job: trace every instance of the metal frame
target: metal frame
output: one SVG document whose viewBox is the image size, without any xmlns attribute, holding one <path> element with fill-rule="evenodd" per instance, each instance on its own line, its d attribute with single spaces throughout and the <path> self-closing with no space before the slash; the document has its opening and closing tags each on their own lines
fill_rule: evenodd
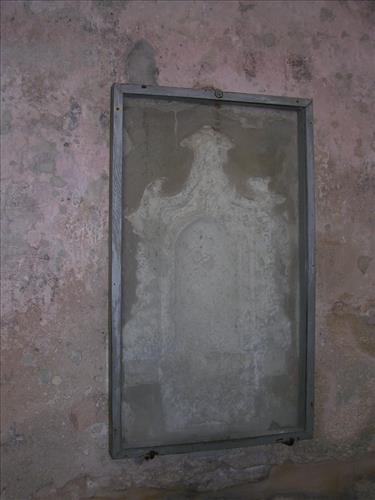
<svg viewBox="0 0 375 500">
<path fill-rule="evenodd" d="M 114 84 L 112 88 L 111 120 L 110 235 L 110 318 L 109 322 L 110 334 L 110 406 L 110 451 L 112 458 L 123 458 L 131 456 L 143 456 L 152 458 L 156 454 L 181 453 L 275 443 L 293 444 L 295 440 L 312 438 L 313 432 L 314 380 L 315 281 L 315 222 L 314 189 L 313 126 L 312 100 L 307 99 L 224 92 L 218 89 L 190 90 L 192 89 L 140 85 Z M 300 262 L 300 305 L 301 309 L 300 342 L 301 357 L 304 361 L 300 374 L 303 384 L 303 406 L 300 410 L 300 415 L 305 424 L 303 428 L 291 429 L 276 433 L 244 439 L 158 446 L 151 450 L 147 448 L 126 448 L 123 442 L 121 417 L 122 395 L 122 286 L 122 249 L 123 239 L 122 218 L 123 196 L 123 125 L 124 119 L 123 104 L 125 96 L 130 96 L 197 100 L 202 102 L 217 101 L 246 104 L 257 106 L 295 110 L 298 114 L 299 193 L 299 209 L 300 217 L 299 240 Z"/>
</svg>

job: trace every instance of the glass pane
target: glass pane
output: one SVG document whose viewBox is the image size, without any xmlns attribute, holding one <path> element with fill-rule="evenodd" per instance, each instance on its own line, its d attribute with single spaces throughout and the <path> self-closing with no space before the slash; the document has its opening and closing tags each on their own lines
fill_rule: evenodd
<svg viewBox="0 0 375 500">
<path fill-rule="evenodd" d="M 123 344 L 123 432 L 127 448 L 242 438 L 271 434 L 298 427 L 300 415 L 299 306 L 297 112 L 242 104 L 206 103 L 194 101 L 126 97 L 124 109 L 124 145 Z"/>
</svg>

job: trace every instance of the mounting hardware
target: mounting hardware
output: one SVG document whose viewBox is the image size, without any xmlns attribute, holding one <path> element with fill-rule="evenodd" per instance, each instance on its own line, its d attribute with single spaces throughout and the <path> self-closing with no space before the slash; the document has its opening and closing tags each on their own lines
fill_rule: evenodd
<svg viewBox="0 0 375 500">
<path fill-rule="evenodd" d="M 152 450 L 150 450 L 144 457 L 145 460 L 151 460 L 155 458 L 158 454 L 156 451 Z"/>
<path fill-rule="evenodd" d="M 280 438 L 276 440 L 276 442 L 287 445 L 288 446 L 293 446 L 295 439 L 291 437 L 289 438 Z M 296 439 L 299 440 L 299 438 Z"/>
</svg>

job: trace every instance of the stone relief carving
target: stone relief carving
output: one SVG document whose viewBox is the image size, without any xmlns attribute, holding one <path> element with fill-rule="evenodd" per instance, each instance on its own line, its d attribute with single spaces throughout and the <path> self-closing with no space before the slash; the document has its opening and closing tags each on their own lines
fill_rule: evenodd
<svg viewBox="0 0 375 500">
<path fill-rule="evenodd" d="M 129 444 L 193 442 L 205 440 L 233 438 L 265 433 L 276 426 L 294 426 L 296 417 L 295 405 L 283 405 L 283 375 L 290 370 L 288 363 L 297 356 L 296 335 L 291 333 L 293 327 L 280 298 L 280 285 L 287 291 L 290 284 L 288 273 L 288 235 L 287 220 L 282 210 L 274 210 L 285 202 L 285 197 L 270 191 L 268 177 L 252 177 L 248 179 L 248 197 L 240 195 L 224 170 L 228 152 L 234 146 L 229 138 L 210 126 L 203 126 L 180 143 L 193 151 L 193 162 L 188 180 L 178 194 L 167 196 L 162 193 L 163 177 L 146 186 L 138 208 L 126 216 L 138 241 L 136 256 L 136 298 L 124 327 L 125 401 L 123 411 L 125 434 Z M 275 279 L 275 266 L 285 270 Z"/>
</svg>

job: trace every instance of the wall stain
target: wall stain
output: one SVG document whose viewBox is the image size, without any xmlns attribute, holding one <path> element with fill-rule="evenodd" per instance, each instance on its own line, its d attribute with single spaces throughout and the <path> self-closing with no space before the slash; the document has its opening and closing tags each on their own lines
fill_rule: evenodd
<svg viewBox="0 0 375 500">
<path fill-rule="evenodd" d="M 358 257 L 357 262 L 357 266 L 359 270 L 360 270 L 362 274 L 366 274 L 367 271 L 370 264 L 373 259 L 372 257 L 364 255 L 362 255 Z"/>
<path fill-rule="evenodd" d="M 78 103 L 74 97 L 71 97 L 70 102 L 70 108 L 69 112 L 65 115 L 64 119 L 66 120 L 67 124 L 67 128 L 69 132 L 70 132 L 78 128 L 79 124 L 80 117 L 82 113 L 81 105 Z"/>
<path fill-rule="evenodd" d="M 356 193 L 357 192 L 363 195 L 370 193 L 370 194 L 375 193 L 375 163 L 367 159 L 363 161 L 362 167 L 359 174 L 355 180 Z M 361 158 L 363 153 L 361 140 L 359 139 L 357 142 L 355 149 L 355 156 Z"/>
<path fill-rule="evenodd" d="M 138 40 L 131 49 L 125 61 L 125 70 L 127 77 L 129 83 L 153 85 L 157 85 L 159 71 L 156 62 L 156 58 L 155 51 L 151 44 L 146 40 Z"/>
<path fill-rule="evenodd" d="M 335 15 L 334 12 L 330 9 L 326 7 L 322 7 L 320 11 L 320 19 L 322 22 L 329 21 L 327 22 L 331 22 L 335 19 Z"/>
<path fill-rule="evenodd" d="M 249 11 L 254 9 L 256 6 L 256 4 L 254 3 L 247 2 L 241 1 L 243 2 L 239 2 L 238 7 L 240 13 L 243 14 Z"/>
<path fill-rule="evenodd" d="M 360 38 L 360 42 L 366 42 L 370 40 L 370 36 L 367 33 L 363 34 Z"/>
<path fill-rule="evenodd" d="M 100 125 L 101 125 L 103 129 L 108 130 L 109 124 L 109 113 L 105 111 L 100 114 L 99 119 Z"/>
<path fill-rule="evenodd" d="M 349 90 L 352 84 L 353 74 L 351 73 L 345 73 L 337 72 L 335 75 L 335 77 L 342 86 Z"/>
<path fill-rule="evenodd" d="M 287 62 L 288 65 L 291 69 L 292 74 L 292 78 L 297 81 L 308 81 L 312 80 L 312 75 L 309 63 L 306 57 L 297 54 L 293 54 L 288 57 Z"/>
<path fill-rule="evenodd" d="M 357 347 L 361 352 L 367 355 L 375 356 L 375 330 L 372 321 L 374 312 L 375 302 L 371 301 L 359 307 L 354 307 L 344 300 L 339 300 L 334 303 L 331 311 L 327 317 L 327 326 L 332 334 L 339 337 L 345 335 L 345 332 L 349 330 L 351 336 L 354 340 Z"/>
<path fill-rule="evenodd" d="M 243 68 L 248 79 L 252 79 L 256 77 L 257 65 L 257 59 L 254 53 L 250 52 L 247 52 L 244 56 Z"/>
<path fill-rule="evenodd" d="M 39 146 L 33 149 L 38 152 L 32 156 L 31 165 L 32 170 L 37 173 L 46 173 L 50 174 L 54 173 L 56 166 L 56 155 L 57 157 L 56 143 L 45 141 Z"/>
<path fill-rule="evenodd" d="M 262 35 L 261 39 L 264 45 L 264 46 L 269 48 L 274 46 L 276 43 L 276 38 L 274 34 L 272 33 L 264 33 L 266 34 Z"/>
<path fill-rule="evenodd" d="M 11 131 L 12 127 L 12 114 L 10 110 L 5 108 L 4 104 L 1 108 L 1 128 L 0 133 L 3 135 L 7 134 Z"/>
</svg>

